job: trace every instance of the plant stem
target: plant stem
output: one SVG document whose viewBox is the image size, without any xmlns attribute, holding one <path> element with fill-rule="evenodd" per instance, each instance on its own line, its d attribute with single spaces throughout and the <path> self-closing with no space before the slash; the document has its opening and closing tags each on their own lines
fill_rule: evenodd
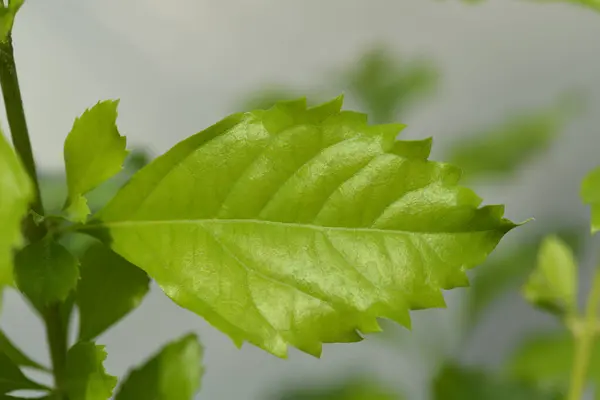
<svg viewBox="0 0 600 400">
<path fill-rule="evenodd" d="M 66 400 L 65 390 L 64 386 L 66 369 L 67 341 L 66 323 L 63 320 L 60 304 L 55 304 L 47 308 L 44 314 L 44 318 L 46 327 L 47 340 L 50 348 L 50 352 L 53 369 L 53 373 L 57 399 Z"/>
<path fill-rule="evenodd" d="M 30 209 L 43 217 L 44 213 L 39 183 L 25 116 L 14 56 L 14 51 L 10 33 L 6 39 L 0 42 L 0 82 L 13 143 L 16 151 L 22 161 L 27 173 L 34 185 L 35 197 Z M 66 370 L 67 340 L 66 324 L 61 313 L 60 303 L 49 307 L 43 312 L 52 363 L 54 379 L 59 400 L 67 400 L 64 390 L 64 378 Z M 31 242 L 43 238 L 47 232 L 47 228 L 44 223 L 37 225 L 30 213 L 25 220 L 24 232 L 27 239 Z"/>
<path fill-rule="evenodd" d="M 600 306 L 600 266 L 595 271 L 591 289 L 588 298 L 586 308 L 585 319 L 582 324 L 583 329 L 574 332 L 575 346 L 575 355 L 571 379 L 571 384 L 569 392 L 568 400 L 581 400 L 586 386 L 588 374 L 588 369 L 595 339 L 599 306 Z"/>
<path fill-rule="evenodd" d="M 0 42 L 0 85 L 2 90 L 8 122 L 10 128 L 12 140 L 17 153 L 20 157 L 29 176 L 35 187 L 35 197 L 31 209 L 38 214 L 43 216 L 44 212 L 34 158 L 30 141 L 17 74 L 11 35 L 9 34 L 6 39 Z M 41 239 L 46 233 L 44 225 L 37 225 L 30 214 L 25 221 L 25 235 L 31 241 Z"/>
</svg>

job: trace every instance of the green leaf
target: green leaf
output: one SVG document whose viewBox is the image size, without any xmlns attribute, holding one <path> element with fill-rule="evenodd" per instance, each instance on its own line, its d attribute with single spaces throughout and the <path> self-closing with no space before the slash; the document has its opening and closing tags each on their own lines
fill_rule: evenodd
<svg viewBox="0 0 600 400">
<path fill-rule="evenodd" d="M 103 101 L 83 113 L 81 117 L 76 119 L 72 129 L 65 141 L 64 150 L 68 189 L 68 197 L 66 208 L 68 214 L 74 221 L 83 222 L 90 213 L 86 199 L 82 196 L 119 172 L 127 155 L 126 144 L 126 138 L 120 135 L 116 125 L 118 101 Z"/>
<path fill-rule="evenodd" d="M 103 367 L 103 363 L 107 355 L 104 346 L 96 345 L 91 342 L 78 342 L 67 352 L 66 369 L 66 390 L 70 400 L 108 400 L 112 395 L 113 390 L 117 383 L 117 378 L 107 374 Z"/>
<path fill-rule="evenodd" d="M 121 386 L 114 400 L 134 400 L 141 399 L 164 400 L 187 400 L 192 399 L 195 393 L 199 390 L 201 378 L 203 374 L 202 359 L 202 348 L 195 334 L 190 334 L 167 345 L 157 354 L 140 367 L 132 371 Z"/>
<path fill-rule="evenodd" d="M 72 290 L 76 287 L 79 276 L 78 260 L 63 246 L 48 237 L 40 241 L 30 244 L 18 252 L 15 257 L 15 274 L 18 287 L 35 306 L 40 310 L 51 304 L 65 301 Z"/>
<path fill-rule="evenodd" d="M 5 41 L 7 37 L 11 33 L 16 15 L 19 10 L 24 3 L 24 0 L 8 0 L 8 6 L 4 5 L 4 1 L 0 6 L 0 41 Z"/>
<path fill-rule="evenodd" d="M 352 63 L 353 67 L 349 70 L 341 74 L 342 82 L 350 95 L 356 98 L 362 107 L 372 118 L 375 123 L 388 123 L 394 120 L 397 115 L 406 111 L 411 104 L 433 91 L 437 84 L 439 73 L 430 62 L 423 60 L 405 60 L 397 59 L 391 50 L 382 46 L 373 48 L 361 55 L 357 61 Z"/>
<path fill-rule="evenodd" d="M 503 236 L 516 225 L 502 217 L 503 206 L 478 207 L 481 201 L 471 190 L 456 186 L 461 172 L 455 167 L 422 159 L 422 142 L 398 146 L 395 138 L 402 125 L 367 126 L 365 115 L 341 111 L 342 98 L 307 111 L 304 101 L 281 103 L 270 110 L 236 114 L 184 141 L 137 173 L 84 230 L 106 242 L 119 254 L 148 273 L 176 303 L 199 314 L 228 335 L 240 346 L 245 340 L 284 358 L 289 344 L 313 355 L 320 355 L 322 343 L 360 341 L 360 334 L 379 331 L 377 316 L 410 325 L 409 310 L 445 306 L 441 290 L 469 285 L 465 271 L 483 261 Z"/>
<path fill-rule="evenodd" d="M 0 330 L 0 352 L 4 353 L 13 363 L 19 366 L 29 367 L 34 368 L 39 370 L 48 371 L 48 368 L 45 367 L 34 361 L 26 355 L 18 348 L 15 346 L 2 330 Z"/>
<path fill-rule="evenodd" d="M 479 268 L 475 272 L 472 282 L 472 286 L 468 292 L 468 305 L 467 312 L 469 325 L 474 325 L 483 314 L 486 308 L 507 291 L 518 287 L 535 268 L 537 252 L 545 235 L 536 234 L 535 236 L 522 238 L 517 244 L 510 247 L 500 248 Z M 568 227 L 558 231 L 556 235 L 577 253 L 581 250 L 585 236 L 585 231 L 579 227 Z"/>
<path fill-rule="evenodd" d="M 565 396 L 555 390 L 547 390 L 538 388 L 534 385 L 523 382 L 489 374 L 480 369 L 470 369 L 459 365 L 448 363 L 443 366 L 434 379 L 433 388 L 433 400 L 440 400 L 552 400 L 560 400 Z"/>
<path fill-rule="evenodd" d="M 564 389 L 568 387 L 573 364 L 575 346 L 572 335 L 566 332 L 546 332 L 533 335 L 522 343 L 507 361 L 506 370 L 515 378 L 549 387 Z M 588 373 L 590 381 L 600 383 L 600 342 L 596 342 L 591 353 Z"/>
<path fill-rule="evenodd" d="M 567 244 L 556 236 L 549 236 L 544 239 L 539 250 L 536 268 L 523 288 L 524 297 L 531 303 L 541 308 L 560 315 L 576 313 L 577 273 L 578 269 L 576 261 L 572 251 Z"/>
<path fill-rule="evenodd" d="M 79 335 L 79 340 L 91 340 L 103 332 L 139 305 L 149 289 L 149 279 L 146 273 L 130 263 L 100 243 L 94 243 L 86 252 L 81 261 L 81 278 L 77 288 L 76 302 L 78 307 L 80 316 Z"/>
<path fill-rule="evenodd" d="M 465 139 L 456 141 L 449 150 L 449 161 L 459 166 L 464 170 L 466 178 L 473 179 L 484 177 L 498 177 L 505 174 L 512 174 L 534 156 L 547 149 L 562 130 L 571 115 L 580 108 L 581 101 L 572 94 L 561 99 L 558 104 L 548 108 L 519 114 L 493 127 L 474 134 L 468 135 Z"/>
<path fill-rule="evenodd" d="M 274 400 L 400 400 L 404 398 L 385 386 L 376 382 L 367 380 L 362 377 L 352 377 L 336 384 L 320 388 L 308 388 L 305 381 L 299 389 L 288 389 L 284 392 L 276 396 L 270 397 Z"/>
<path fill-rule="evenodd" d="M 583 180 L 580 194 L 584 204 L 591 205 L 591 231 L 593 235 L 600 230 L 600 167 L 597 167 L 588 174 Z"/>
<path fill-rule="evenodd" d="M 43 390 L 47 389 L 46 387 L 30 380 L 23 374 L 17 365 L 13 362 L 9 356 L 2 352 L 0 352 L 0 394 L 4 394 L 18 390 Z"/>
<path fill-rule="evenodd" d="M 13 250 L 22 243 L 21 226 L 22 219 L 26 216 L 30 201 L 33 199 L 33 186 L 20 161 L 0 132 L 0 221 L 3 221 L 0 225 L 0 286 L 13 283 Z"/>
</svg>

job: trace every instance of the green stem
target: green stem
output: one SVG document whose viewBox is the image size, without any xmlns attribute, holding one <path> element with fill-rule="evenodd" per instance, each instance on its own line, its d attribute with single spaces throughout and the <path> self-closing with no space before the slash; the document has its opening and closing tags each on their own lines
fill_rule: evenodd
<svg viewBox="0 0 600 400">
<path fill-rule="evenodd" d="M 44 315 L 44 319 L 46 326 L 46 330 L 47 340 L 49 344 L 51 358 L 53 369 L 53 373 L 57 398 L 61 400 L 67 400 L 65 392 L 66 357 L 67 353 L 67 333 L 66 328 L 67 324 L 63 321 L 63 317 L 59 303 L 46 308 Z"/>
<path fill-rule="evenodd" d="M 590 361 L 596 334 L 598 312 L 600 304 L 600 267 L 598 267 L 595 272 L 591 290 L 589 294 L 586 307 L 585 320 L 583 321 L 582 328 L 578 331 L 574 331 L 575 347 L 575 355 L 571 379 L 571 384 L 568 397 L 568 400 L 581 400 L 586 386 Z"/>
<path fill-rule="evenodd" d="M 35 197 L 31 209 L 38 214 L 43 216 L 44 212 L 36 169 L 25 116 L 20 88 L 17 73 L 11 36 L 9 34 L 6 39 L 0 42 L 0 85 L 2 90 L 8 122 L 10 128 L 12 140 L 15 148 L 23 163 L 27 173 L 35 186 Z M 30 241 L 42 239 L 46 232 L 44 225 L 37 225 L 32 216 L 28 216 L 25 222 L 25 234 Z"/>
<path fill-rule="evenodd" d="M 22 161 L 27 173 L 34 185 L 35 191 L 35 197 L 30 209 L 39 215 L 44 216 L 44 211 L 36 168 L 24 111 L 22 98 L 17 73 L 11 36 L 9 34 L 6 39 L 0 42 L 0 84 L 3 96 L 12 139 L 16 151 Z M 48 307 L 44 312 L 44 318 L 52 362 L 53 373 L 59 400 L 67 400 L 64 390 L 64 380 L 66 369 L 67 343 L 67 325 L 63 319 L 60 304 Z M 46 223 L 36 224 L 33 216 L 30 212 L 25 221 L 24 232 L 27 239 L 31 242 L 39 240 L 45 236 L 47 232 Z"/>
</svg>

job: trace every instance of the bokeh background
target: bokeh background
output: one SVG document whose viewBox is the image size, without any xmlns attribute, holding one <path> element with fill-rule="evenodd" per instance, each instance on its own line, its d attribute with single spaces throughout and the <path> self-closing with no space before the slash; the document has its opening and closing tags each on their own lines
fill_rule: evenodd
<svg viewBox="0 0 600 400">
<path fill-rule="evenodd" d="M 503 372 L 515 349 L 536 332 L 559 329 L 554 319 L 529 307 L 519 294 L 519 288 L 534 265 L 538 239 L 546 233 L 558 233 L 576 248 L 581 265 L 580 286 L 586 290 L 590 268 L 600 260 L 588 232 L 588 212 L 578 199 L 580 180 L 600 160 L 600 14 L 573 5 L 494 0 L 475 5 L 449 0 L 169 0 L 28 0 L 18 17 L 14 33 L 17 63 L 32 139 L 48 202 L 61 206 L 64 187 L 62 145 L 75 117 L 101 99 L 121 98 L 119 127 L 137 153 L 124 175 L 110 182 L 97 197 L 105 197 L 148 157 L 159 155 L 182 139 L 205 128 L 230 113 L 250 107 L 269 106 L 274 100 L 306 96 L 311 104 L 345 93 L 346 107 L 368 112 L 374 122 L 401 122 L 409 126 L 400 134 L 406 139 L 434 138 L 432 159 L 454 162 L 465 169 L 465 181 L 489 202 L 507 204 L 507 216 L 514 220 L 537 219 L 507 236 L 487 263 L 473 273 L 473 288 L 447 292 L 448 309 L 414 312 L 412 333 L 384 321 L 384 333 L 369 336 L 359 344 L 325 346 L 321 361 L 292 349 L 288 360 L 280 360 L 247 344 L 239 351 L 230 340 L 193 314 L 177 307 L 155 287 L 136 311 L 98 339 L 110 353 L 105 365 L 110 373 L 120 376 L 168 341 L 190 331 L 198 332 L 205 347 L 206 372 L 199 400 L 285 400 L 317 398 L 293 392 L 297 389 L 331 391 L 325 398 L 366 399 L 399 398 L 392 392 L 411 400 L 438 398 L 435 388 L 443 375 L 461 370 Z M 6 333 L 38 360 L 49 361 L 42 326 L 16 292 L 5 293 L 1 321 Z M 334 391 L 348 384 L 353 397 Z M 367 394 L 357 398 L 360 386 Z"/>
</svg>

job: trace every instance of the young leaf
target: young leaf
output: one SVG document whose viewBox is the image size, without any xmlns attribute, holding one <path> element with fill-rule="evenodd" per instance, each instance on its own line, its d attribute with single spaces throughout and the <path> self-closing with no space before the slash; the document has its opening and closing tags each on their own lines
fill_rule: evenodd
<svg viewBox="0 0 600 400">
<path fill-rule="evenodd" d="M 8 5 L 5 5 L 3 0 L 0 6 L 0 41 L 5 41 L 7 37 L 11 32 L 14 24 L 14 20 L 18 11 L 24 3 L 24 0 L 8 0 Z"/>
<path fill-rule="evenodd" d="M 45 390 L 46 387 L 32 381 L 25 376 L 14 362 L 4 353 L 0 351 L 0 394 L 4 394 L 18 390 Z"/>
<path fill-rule="evenodd" d="M 591 206 L 591 231 L 593 235 L 600 230 L 600 167 L 597 167 L 588 174 L 583 180 L 581 190 L 581 197 L 584 203 Z"/>
<path fill-rule="evenodd" d="M 192 399 L 195 393 L 199 390 L 201 378 L 203 374 L 202 361 L 202 348 L 195 334 L 190 334 L 166 346 L 142 366 L 132 371 L 121 386 L 114 400 L 134 400 L 141 399 L 164 400 L 187 400 Z"/>
<path fill-rule="evenodd" d="M 433 387 L 433 400 L 440 400 L 552 400 L 559 400 L 565 397 L 564 395 L 553 390 L 543 390 L 533 385 L 522 382 L 488 374 L 480 369 L 470 369 L 459 365 L 447 364 L 443 366 L 434 380 Z"/>
<path fill-rule="evenodd" d="M 269 110 L 234 115 L 184 141 L 137 173 L 84 230 L 102 239 L 125 258 L 146 271 L 176 303 L 206 318 L 209 322 L 232 337 L 237 346 L 245 340 L 284 358 L 289 343 L 313 355 L 320 355 L 322 343 L 360 341 L 359 333 L 380 331 L 376 317 L 385 317 L 409 326 L 409 310 L 445 306 L 441 290 L 469 285 L 465 271 L 483 261 L 503 236 L 516 225 L 502 217 L 503 206 L 478 207 L 481 201 L 472 191 L 456 185 L 461 172 L 455 167 L 422 159 L 421 144 L 398 146 L 395 138 L 402 125 L 367 126 L 365 115 L 340 111 L 342 100 L 338 100 L 307 110 L 304 101 L 281 103 Z"/>
<path fill-rule="evenodd" d="M 107 355 L 103 346 L 95 344 L 91 342 L 78 342 L 67 352 L 66 369 L 66 389 L 69 400 L 108 400 L 112 395 L 113 390 L 117 383 L 117 378 L 107 374 L 103 367 L 103 363 Z"/>
<path fill-rule="evenodd" d="M 34 368 L 39 370 L 48 371 L 47 368 L 34 361 L 26 355 L 18 348 L 14 345 L 2 330 L 0 330 L 0 352 L 4 353 L 13 363 L 19 366 L 29 367 Z"/>
<path fill-rule="evenodd" d="M 119 172 L 127 155 L 126 144 L 126 138 L 120 135 L 116 125 L 118 101 L 102 101 L 83 113 L 81 117 L 76 119 L 72 129 L 65 141 L 64 150 L 68 189 L 67 212 L 72 219 L 82 223 L 90 212 L 86 198 L 82 196 Z"/>
<path fill-rule="evenodd" d="M 21 221 L 25 217 L 30 202 L 33 198 L 33 186 L 20 161 L 0 132 L 0 221 L 3 221 L 0 225 L 0 286 L 13 283 L 13 250 L 22 243 L 21 228 Z"/>
<path fill-rule="evenodd" d="M 86 252 L 81 261 L 81 278 L 77 288 L 76 301 L 79 311 L 79 340 L 91 340 L 103 332 L 140 304 L 149 289 L 149 279 L 146 273 L 130 263 L 100 243 L 94 243 Z"/>
<path fill-rule="evenodd" d="M 49 304 L 65 301 L 72 290 L 76 287 L 79 276 L 78 260 L 65 248 L 48 237 L 40 241 L 30 244 L 18 252 L 15 257 L 15 272 L 17 284 L 19 288 L 39 311 Z"/>
<path fill-rule="evenodd" d="M 519 240 L 518 244 L 506 249 L 500 249 L 481 266 L 475 272 L 472 282 L 472 286 L 468 292 L 468 316 L 470 325 L 474 325 L 491 303 L 508 290 L 518 287 L 535 268 L 537 253 L 543 239 L 542 234 Z M 564 228 L 558 231 L 557 236 L 576 252 L 580 251 L 585 237 L 583 228 L 574 226 L 575 227 Z"/>
<path fill-rule="evenodd" d="M 568 388 L 573 363 L 575 347 L 572 335 L 566 332 L 556 332 L 546 333 L 533 335 L 522 343 L 507 362 L 507 370 L 514 378 L 546 386 L 551 386 L 561 389 Z M 600 343 L 596 342 L 591 353 L 588 374 L 590 381 L 600 383 Z"/>
<path fill-rule="evenodd" d="M 569 314 L 576 311 L 577 264 L 572 251 L 567 244 L 555 236 L 549 236 L 544 239 L 539 250 L 536 268 L 523 288 L 524 297 L 531 303 L 539 307 L 560 315 Z"/>
</svg>

